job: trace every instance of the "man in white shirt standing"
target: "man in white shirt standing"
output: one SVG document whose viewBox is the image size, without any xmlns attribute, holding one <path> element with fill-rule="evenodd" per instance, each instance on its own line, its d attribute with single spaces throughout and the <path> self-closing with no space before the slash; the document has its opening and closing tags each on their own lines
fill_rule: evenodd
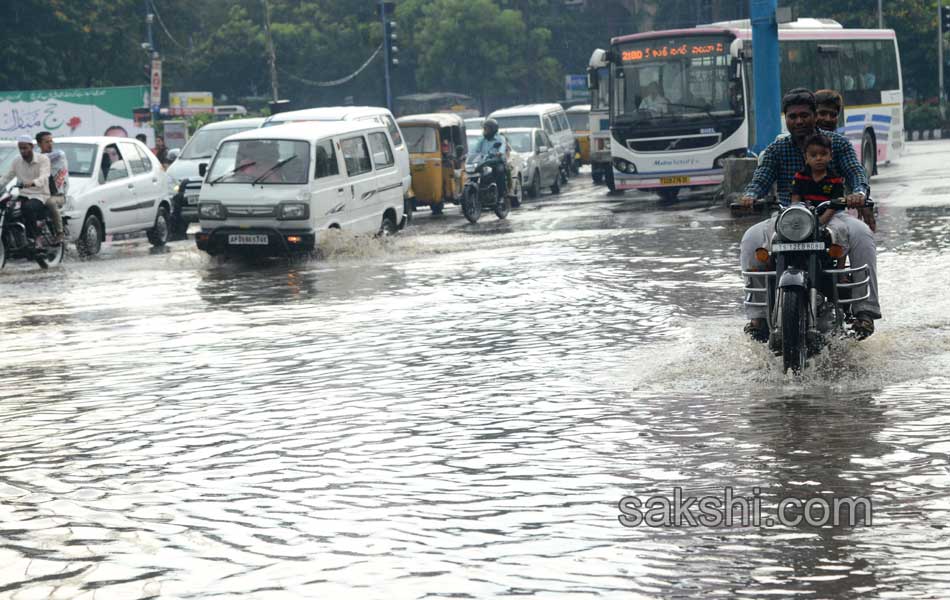
<svg viewBox="0 0 950 600">
<path fill-rule="evenodd" d="M 33 138 L 27 135 L 22 135 L 17 138 L 18 149 L 21 155 L 14 160 L 8 172 L 0 178 L 0 190 L 15 177 L 18 181 L 20 188 L 21 205 L 28 233 L 35 240 L 39 237 L 39 232 L 36 228 L 36 222 L 42 218 L 43 208 L 50 196 L 49 189 L 49 179 L 51 172 L 50 161 L 46 156 L 35 152 Z"/>
<path fill-rule="evenodd" d="M 50 160 L 51 174 L 49 188 L 50 196 L 46 203 L 46 207 L 49 211 L 57 243 L 64 241 L 64 232 L 62 219 L 60 211 L 65 202 L 65 197 L 67 192 L 69 172 L 68 163 L 65 153 L 61 150 L 53 150 L 53 138 L 51 132 L 43 131 L 36 135 L 36 141 L 41 153 Z"/>
</svg>

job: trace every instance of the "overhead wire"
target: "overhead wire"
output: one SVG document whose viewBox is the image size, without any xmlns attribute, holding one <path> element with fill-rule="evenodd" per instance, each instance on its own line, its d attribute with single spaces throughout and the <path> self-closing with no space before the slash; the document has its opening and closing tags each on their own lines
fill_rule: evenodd
<svg viewBox="0 0 950 600">
<path fill-rule="evenodd" d="M 307 85 L 311 85 L 319 87 L 334 87 L 352 80 L 365 70 L 380 53 L 383 48 L 383 44 L 381 44 L 366 61 L 354 72 L 342 78 L 330 81 L 319 82 L 300 77 L 288 72 L 279 66 L 278 69 L 280 72 L 294 80 Z"/>
</svg>

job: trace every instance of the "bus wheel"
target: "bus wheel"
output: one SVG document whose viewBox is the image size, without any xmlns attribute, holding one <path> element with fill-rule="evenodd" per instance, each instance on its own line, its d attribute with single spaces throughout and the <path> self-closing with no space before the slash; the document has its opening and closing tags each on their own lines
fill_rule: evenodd
<svg viewBox="0 0 950 600">
<path fill-rule="evenodd" d="M 875 174 L 876 162 L 876 145 L 872 136 L 869 132 L 865 132 L 862 143 L 862 152 L 861 161 L 869 181 L 873 174 Z"/>
</svg>

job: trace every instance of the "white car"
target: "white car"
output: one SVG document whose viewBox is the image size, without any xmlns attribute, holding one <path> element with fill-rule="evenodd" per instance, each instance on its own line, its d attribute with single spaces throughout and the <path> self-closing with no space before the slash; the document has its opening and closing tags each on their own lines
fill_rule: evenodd
<svg viewBox="0 0 950 600">
<path fill-rule="evenodd" d="M 170 179 L 153 153 L 143 143 L 131 138 L 103 137 L 68 137 L 56 142 L 54 148 L 65 151 L 69 167 L 69 184 L 62 214 L 69 227 L 69 241 L 75 242 L 80 255 L 88 256 L 98 253 L 107 236 L 132 235 L 144 232 L 154 246 L 163 246 L 168 238 L 168 222 L 170 211 Z"/>
<path fill-rule="evenodd" d="M 0 140 L 0 175 L 5 175 L 10 168 L 13 162 L 19 155 L 18 144 L 14 141 L 4 140 Z M 4 190 L 0 190 L 1 193 L 10 189 L 15 185 L 15 179 L 10 181 Z"/>
<path fill-rule="evenodd" d="M 537 128 L 543 130 L 557 149 L 566 173 L 574 172 L 573 166 L 575 151 L 575 138 L 570 126 L 565 110 L 558 104 L 534 104 L 513 107 L 495 111 L 489 116 L 497 121 L 500 129 L 525 128 Z"/>
<path fill-rule="evenodd" d="M 512 178 L 521 182 L 524 190 L 529 197 L 538 197 L 542 188 L 549 188 L 554 195 L 560 192 L 560 154 L 543 130 L 535 128 L 512 128 L 499 131 L 508 141 L 511 151 L 509 162 L 512 166 Z"/>
</svg>

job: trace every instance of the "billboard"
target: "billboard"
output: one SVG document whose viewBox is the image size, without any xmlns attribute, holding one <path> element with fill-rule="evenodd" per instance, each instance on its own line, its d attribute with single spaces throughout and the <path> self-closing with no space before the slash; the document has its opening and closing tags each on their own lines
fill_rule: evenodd
<svg viewBox="0 0 950 600">
<path fill-rule="evenodd" d="M 49 131 L 56 137 L 116 135 L 133 137 L 144 132 L 151 144 L 154 140 L 151 126 L 143 123 L 137 124 L 133 117 L 133 110 L 147 105 L 148 86 L 118 87 L 0 92 L 0 139 L 11 139 L 23 134 L 32 136 L 41 131 Z"/>
<path fill-rule="evenodd" d="M 585 101 L 589 99 L 588 79 L 586 74 L 579 75 L 565 75 L 565 100 L 568 102 L 581 101 Z"/>
<path fill-rule="evenodd" d="M 214 107 L 213 96 L 211 92 L 173 92 L 169 94 L 169 114 L 180 116 L 191 115 L 201 113 L 212 113 Z"/>
</svg>

